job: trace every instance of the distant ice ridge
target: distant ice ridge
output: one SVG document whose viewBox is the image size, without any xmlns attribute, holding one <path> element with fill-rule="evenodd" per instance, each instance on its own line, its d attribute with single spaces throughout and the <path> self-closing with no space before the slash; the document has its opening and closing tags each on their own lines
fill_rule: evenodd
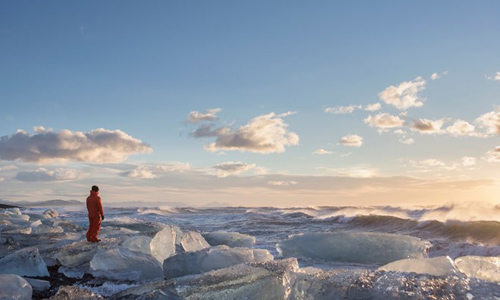
<svg viewBox="0 0 500 300">
<path fill-rule="evenodd" d="M 277 245 L 277 251 L 284 257 L 300 257 L 331 261 L 349 262 L 371 264 L 385 264 L 397 260 L 407 258 L 425 258 L 427 249 L 432 245 L 430 243 L 411 236 L 384 233 L 352 232 L 340 232 L 311 233 L 291 236 L 288 240 L 281 242 Z"/>
</svg>

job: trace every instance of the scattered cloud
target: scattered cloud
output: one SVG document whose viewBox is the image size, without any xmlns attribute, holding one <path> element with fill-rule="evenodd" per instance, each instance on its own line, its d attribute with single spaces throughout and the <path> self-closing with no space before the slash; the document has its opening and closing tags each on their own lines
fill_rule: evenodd
<svg viewBox="0 0 500 300">
<path fill-rule="evenodd" d="M 494 149 L 487 152 L 485 157 L 488 162 L 500 162 L 500 146 Z"/>
<path fill-rule="evenodd" d="M 441 128 L 443 125 L 447 120 L 445 119 L 436 120 L 422 119 L 416 119 L 411 126 L 411 130 L 417 131 L 424 134 L 435 134 L 442 133 Z"/>
<path fill-rule="evenodd" d="M 171 164 L 150 165 L 146 165 L 138 166 L 134 169 L 130 170 L 120 173 L 120 175 L 126 177 L 130 178 L 149 179 L 154 179 L 159 177 L 163 173 L 181 173 L 187 171 L 191 169 L 191 165 L 187 163 L 176 162 Z"/>
<path fill-rule="evenodd" d="M 354 112 L 354 110 L 363 108 L 359 105 L 351 105 L 350 106 L 346 106 L 330 107 L 326 107 L 328 108 L 324 109 L 324 112 L 334 114 L 350 114 Z"/>
<path fill-rule="evenodd" d="M 250 164 L 239 162 L 233 162 L 229 161 L 231 162 L 225 162 L 217 165 L 213 167 L 216 171 L 217 178 L 218 177 L 219 177 L 223 178 L 228 176 L 233 175 L 239 174 L 245 171 L 255 168 L 257 166 L 254 164 Z"/>
<path fill-rule="evenodd" d="M 327 170 L 334 173 L 337 176 L 355 178 L 371 178 L 377 176 L 378 172 L 376 169 L 368 167 L 350 167 L 348 168 L 324 168 Z"/>
<path fill-rule="evenodd" d="M 374 127 L 380 129 L 385 129 L 401 127 L 404 125 L 405 121 L 397 116 L 391 115 L 387 113 L 381 113 L 374 116 L 371 116 L 371 115 L 364 119 L 364 123 L 368 124 L 369 126 Z"/>
<path fill-rule="evenodd" d="M 322 155 L 332 154 L 335 152 L 323 149 L 318 149 L 314 151 L 313 154 Z"/>
<path fill-rule="evenodd" d="M 204 147 L 207 151 L 234 150 L 245 151 L 257 153 L 281 153 L 285 151 L 287 146 L 298 145 L 299 139 L 297 134 L 288 131 L 288 124 L 282 119 L 294 113 L 291 112 L 280 114 L 271 113 L 256 117 L 247 124 L 241 127 L 235 131 L 227 130 L 220 132 L 216 135 L 216 141 Z"/>
<path fill-rule="evenodd" d="M 377 102 L 378 103 L 369 104 L 365 106 L 364 110 L 374 112 L 372 111 L 377 111 L 381 109 L 381 104 Z"/>
<path fill-rule="evenodd" d="M 383 91 L 379 93 L 379 98 L 384 102 L 389 105 L 391 105 L 401 110 L 405 110 L 412 107 L 419 107 L 423 106 L 425 99 L 420 96 L 419 92 L 425 89 L 426 81 L 421 77 L 416 77 L 413 81 L 403 82 L 397 86 L 391 86 L 387 88 Z"/>
<path fill-rule="evenodd" d="M 27 182 L 50 181 L 62 181 L 75 180 L 81 178 L 81 173 L 77 170 L 63 168 L 59 168 L 52 171 L 48 170 L 44 168 L 40 168 L 34 171 L 23 171 L 18 173 L 15 177 L 16 180 Z"/>
<path fill-rule="evenodd" d="M 475 131 L 475 126 L 465 121 L 461 120 L 455 120 L 453 124 L 447 127 L 446 127 L 445 131 L 451 135 L 454 136 L 473 136 L 477 135 Z"/>
<path fill-rule="evenodd" d="M 494 134 L 500 135 L 500 108 L 498 108 L 494 111 L 492 111 L 484 114 L 479 117 L 475 120 L 475 123 L 481 128 L 485 130 L 487 135 L 496 135 Z"/>
<path fill-rule="evenodd" d="M 299 183 L 296 181 L 268 181 L 267 183 L 268 185 L 277 186 L 285 186 L 296 185 Z"/>
<path fill-rule="evenodd" d="M 152 148 L 140 140 L 134 138 L 120 130 L 116 130 L 112 131 L 101 128 L 86 133 L 77 131 L 63 130 L 59 133 L 48 130 L 42 127 L 35 127 L 35 134 L 30 134 L 23 130 L 19 130 L 14 134 L 10 136 L 5 136 L 0 138 L 0 159 L 13 161 L 18 160 L 26 162 L 41 163 L 75 161 L 94 163 L 114 163 L 124 161 L 129 155 L 139 153 L 148 153 L 152 152 Z"/>
<path fill-rule="evenodd" d="M 216 137 L 220 135 L 222 135 L 229 134 L 231 129 L 228 127 L 222 127 L 216 128 L 214 124 L 204 124 L 191 133 L 191 137 L 192 136 L 196 138 L 209 137 Z"/>
<path fill-rule="evenodd" d="M 399 143 L 400 142 L 404 144 L 409 145 L 414 143 L 414 139 L 412 138 L 407 138 L 405 139 L 399 139 Z"/>
<path fill-rule="evenodd" d="M 360 147 L 363 143 L 363 139 L 361 136 L 357 135 L 353 135 L 349 134 L 341 139 L 341 143 L 346 146 Z"/>
<path fill-rule="evenodd" d="M 500 81 L 500 72 L 495 72 L 497 73 L 491 76 L 490 75 L 486 75 L 486 78 L 489 80 Z"/>
<path fill-rule="evenodd" d="M 17 167 L 11 164 L 9 165 L 7 165 L 0 167 L 0 171 L 6 171 L 13 170 L 17 169 Z"/>
<path fill-rule="evenodd" d="M 216 114 L 222 110 L 220 108 L 216 108 L 214 109 L 208 109 L 205 113 L 201 113 L 198 111 L 193 111 L 189 113 L 188 118 L 188 122 L 195 123 L 202 121 L 216 121 L 218 118 Z"/>
<path fill-rule="evenodd" d="M 476 165 L 477 161 L 478 160 L 474 157 L 462 157 L 461 160 L 463 166 L 466 167 L 470 167 Z"/>
<path fill-rule="evenodd" d="M 436 80 L 442 78 L 444 76 L 448 75 L 448 71 L 444 71 L 444 72 L 437 74 L 439 73 L 433 73 L 430 77 L 431 80 Z"/>
</svg>

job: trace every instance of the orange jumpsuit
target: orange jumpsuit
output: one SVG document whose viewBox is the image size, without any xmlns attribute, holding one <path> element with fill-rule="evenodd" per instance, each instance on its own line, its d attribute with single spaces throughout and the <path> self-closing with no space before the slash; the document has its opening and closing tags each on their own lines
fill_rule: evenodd
<svg viewBox="0 0 500 300">
<path fill-rule="evenodd" d="M 98 242 L 98 235 L 101 225 L 101 220 L 104 215 L 101 199 L 99 196 L 99 192 L 91 191 L 91 195 L 87 198 L 86 203 L 88 211 L 89 223 L 89 228 L 86 235 L 87 241 L 92 242 Z"/>
</svg>

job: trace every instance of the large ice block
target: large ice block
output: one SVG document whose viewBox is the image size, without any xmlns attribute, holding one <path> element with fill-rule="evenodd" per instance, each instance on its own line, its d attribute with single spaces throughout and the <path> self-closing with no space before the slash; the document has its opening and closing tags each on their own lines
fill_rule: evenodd
<svg viewBox="0 0 500 300">
<path fill-rule="evenodd" d="M 380 267 L 378 270 L 380 271 L 411 272 L 422 274 L 427 274 L 435 276 L 443 276 L 454 275 L 458 273 L 457 267 L 451 258 L 446 256 L 439 257 L 432 258 L 410 259 L 406 259 L 395 261 Z"/>
<path fill-rule="evenodd" d="M 157 233 L 153 238 L 150 243 L 151 255 L 154 257 L 162 264 L 165 259 L 175 254 L 176 244 L 177 230 L 172 226 L 167 226 Z"/>
<path fill-rule="evenodd" d="M 149 255 L 138 252 L 133 252 L 123 247 L 115 248 L 103 251 L 98 251 L 90 262 L 90 271 L 93 276 L 103 278 L 118 280 L 128 280 L 151 279 L 163 277 L 162 267 L 158 261 Z"/>
<path fill-rule="evenodd" d="M 240 264 L 226 268 L 212 271 L 202 274 L 182 277 L 171 280 L 164 280 L 151 282 L 146 284 L 123 291 L 112 296 L 111 299 L 204 299 L 209 300 L 232 299 L 245 299 L 250 300 L 273 299 L 288 299 L 293 281 L 293 273 L 298 270 L 298 264 L 295 258 L 259 263 Z"/>
<path fill-rule="evenodd" d="M 274 258 L 267 250 L 263 249 L 237 248 L 232 248 L 223 245 L 204 249 L 198 251 L 192 252 L 181 253 L 166 259 L 164 262 L 163 267 L 165 278 L 174 278 L 182 276 L 201 273 L 224 268 L 242 263 L 272 261 Z"/>
<path fill-rule="evenodd" d="M 277 245 L 278 252 L 284 257 L 302 257 L 322 260 L 327 261 L 336 261 L 362 263 L 376 263 L 385 264 L 397 260 L 408 258 L 424 258 L 426 255 L 426 251 L 430 246 L 429 242 L 423 241 L 418 238 L 404 235 L 381 233 L 355 232 L 325 232 L 321 233 L 312 233 L 300 235 L 295 235 Z"/>
<path fill-rule="evenodd" d="M 10 300 L 14 299 L 19 300 L 31 300 L 32 296 L 32 288 L 28 282 L 20 276 L 11 274 L 0 274 L 0 300 Z"/>
<path fill-rule="evenodd" d="M 49 276 L 48 269 L 37 248 L 33 249 L 27 248 L 26 249 L 22 249 L 8 255 L 0 259 L 0 274 L 14 274 L 22 276 Z"/>
<path fill-rule="evenodd" d="M 213 246 L 222 245 L 226 245 L 232 247 L 250 247 L 254 245 L 256 240 L 255 237 L 249 235 L 243 234 L 236 232 L 230 232 L 218 231 L 216 232 L 204 233 L 203 235 L 206 240 L 209 244 Z"/>
<path fill-rule="evenodd" d="M 192 231 L 188 231 L 190 232 L 183 232 L 180 244 L 184 252 L 190 252 L 200 250 L 205 248 L 210 247 L 210 246 L 200 233 Z"/>
<path fill-rule="evenodd" d="M 44 224 L 39 220 L 36 221 L 31 223 L 30 227 L 32 228 L 32 234 L 39 234 L 56 233 L 60 233 L 64 232 L 63 228 L 58 226 L 54 227 L 49 225 Z"/>
<path fill-rule="evenodd" d="M 142 236 L 137 236 L 131 237 L 124 241 L 125 242 L 121 245 L 124 247 L 132 251 L 139 252 L 150 255 L 151 251 L 150 244 L 152 240 L 152 238 L 145 236 L 140 235 Z"/>
<path fill-rule="evenodd" d="M 36 279 L 32 278 L 24 278 L 30 285 L 31 286 L 33 290 L 40 291 L 48 290 L 49 289 L 51 285 L 49 281 Z"/>
<path fill-rule="evenodd" d="M 500 282 L 500 257 L 496 256 L 496 257 L 469 256 L 463 256 L 455 259 L 455 263 L 460 271 L 468 276 L 484 280 L 495 282 Z"/>
</svg>

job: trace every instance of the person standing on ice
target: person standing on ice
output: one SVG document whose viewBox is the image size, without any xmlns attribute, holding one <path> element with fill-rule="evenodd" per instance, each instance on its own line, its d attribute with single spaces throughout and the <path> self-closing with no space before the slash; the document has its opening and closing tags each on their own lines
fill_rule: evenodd
<svg viewBox="0 0 500 300">
<path fill-rule="evenodd" d="M 104 215 L 101 198 L 99 195 L 99 190 L 98 186 L 93 185 L 91 189 L 90 194 L 86 201 L 88 211 L 89 223 L 89 228 L 87 232 L 86 237 L 88 242 L 99 242 L 98 236 L 101 225 L 101 220 L 104 220 Z"/>
</svg>

